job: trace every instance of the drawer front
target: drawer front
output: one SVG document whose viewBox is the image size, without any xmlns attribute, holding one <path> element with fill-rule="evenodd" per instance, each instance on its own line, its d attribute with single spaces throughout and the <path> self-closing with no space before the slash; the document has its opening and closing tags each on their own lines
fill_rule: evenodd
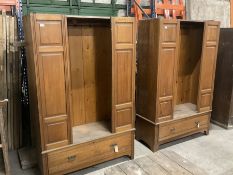
<svg viewBox="0 0 233 175">
<path fill-rule="evenodd" d="M 193 118 L 187 119 L 187 118 L 180 120 L 177 121 L 170 124 L 163 124 L 159 126 L 159 139 L 160 141 L 163 140 L 180 135 L 190 132 L 202 129 L 208 127 L 209 119 L 209 115 L 204 115 L 202 116 L 198 116 Z"/>
<path fill-rule="evenodd" d="M 103 161 L 108 160 L 125 155 L 127 155 L 131 154 L 132 134 L 131 132 L 124 134 L 106 138 L 104 139 L 86 143 L 75 146 L 71 148 L 67 148 L 57 151 L 48 154 L 48 168 L 49 174 L 63 174 L 64 172 L 68 172 L 76 170 L 90 166 Z"/>
</svg>

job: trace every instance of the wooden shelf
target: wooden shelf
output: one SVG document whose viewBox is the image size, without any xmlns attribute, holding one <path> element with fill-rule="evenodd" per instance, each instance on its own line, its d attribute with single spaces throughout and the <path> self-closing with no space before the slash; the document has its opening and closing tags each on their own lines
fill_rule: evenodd
<svg viewBox="0 0 233 175">
<path fill-rule="evenodd" d="M 184 118 L 190 116 L 196 115 L 198 113 L 197 108 L 198 107 L 194 104 L 190 103 L 183 103 L 185 104 L 180 104 L 175 106 L 174 113 L 174 119 Z"/>
<path fill-rule="evenodd" d="M 100 122 L 95 122 L 82 125 L 78 126 L 72 128 L 73 136 L 73 142 L 74 144 L 78 144 L 94 140 L 105 137 L 111 135 L 110 128 L 110 122 L 106 121 L 102 121 Z"/>
</svg>

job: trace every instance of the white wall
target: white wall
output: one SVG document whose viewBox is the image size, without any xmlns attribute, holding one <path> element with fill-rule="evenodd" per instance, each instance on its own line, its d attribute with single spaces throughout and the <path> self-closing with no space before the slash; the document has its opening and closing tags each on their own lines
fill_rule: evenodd
<svg viewBox="0 0 233 175">
<path fill-rule="evenodd" d="M 217 20 L 221 22 L 221 27 L 230 27 L 230 0 L 186 0 L 186 6 L 187 14 L 187 18 L 191 20 Z"/>
</svg>

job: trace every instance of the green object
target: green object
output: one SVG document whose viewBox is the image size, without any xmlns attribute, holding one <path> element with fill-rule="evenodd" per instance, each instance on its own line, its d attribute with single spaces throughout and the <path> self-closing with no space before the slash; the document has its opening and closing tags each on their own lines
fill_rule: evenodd
<svg viewBox="0 0 233 175">
<path fill-rule="evenodd" d="M 24 15 L 28 14 L 32 12 L 41 13 L 48 13 L 65 14 L 70 15 L 91 16 L 115 16 L 117 15 L 119 10 L 122 9 L 126 10 L 126 5 L 122 5 L 116 4 L 116 0 L 111 0 L 111 4 L 96 3 L 96 0 L 91 0 L 93 1 L 89 3 L 85 2 L 81 2 L 81 0 L 29 0 L 23 0 L 23 13 Z"/>
</svg>

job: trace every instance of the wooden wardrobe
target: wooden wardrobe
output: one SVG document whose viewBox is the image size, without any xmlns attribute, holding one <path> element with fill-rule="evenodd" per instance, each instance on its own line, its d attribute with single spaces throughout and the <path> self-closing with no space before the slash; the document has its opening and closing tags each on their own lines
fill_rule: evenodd
<svg viewBox="0 0 233 175">
<path fill-rule="evenodd" d="M 119 157 L 127 155 L 133 158 L 134 152 L 135 81 L 135 22 L 134 18 L 119 17 L 107 18 L 82 17 L 51 14 L 31 14 L 24 17 L 24 25 L 26 37 L 30 103 L 30 110 L 33 132 L 34 143 L 37 147 L 40 160 L 41 169 L 44 174 L 64 174 Z"/>
<path fill-rule="evenodd" d="M 186 136 L 200 132 L 208 133 L 209 129 L 209 124 L 212 107 L 212 99 L 214 87 L 215 70 L 219 36 L 219 22 L 209 21 L 204 22 L 192 21 L 169 20 L 163 19 L 153 19 L 151 20 L 143 20 L 139 22 L 138 35 L 138 44 L 137 48 L 138 62 L 136 85 L 136 138 L 146 144 L 152 151 L 156 151 L 161 144 Z"/>
<path fill-rule="evenodd" d="M 233 128 L 233 48 L 233 29 L 231 28 L 222 28 L 220 31 L 220 35 L 218 52 L 218 56 L 216 70 L 215 88 L 213 102 L 213 109 L 212 114 L 211 121 L 225 128 Z"/>
</svg>

